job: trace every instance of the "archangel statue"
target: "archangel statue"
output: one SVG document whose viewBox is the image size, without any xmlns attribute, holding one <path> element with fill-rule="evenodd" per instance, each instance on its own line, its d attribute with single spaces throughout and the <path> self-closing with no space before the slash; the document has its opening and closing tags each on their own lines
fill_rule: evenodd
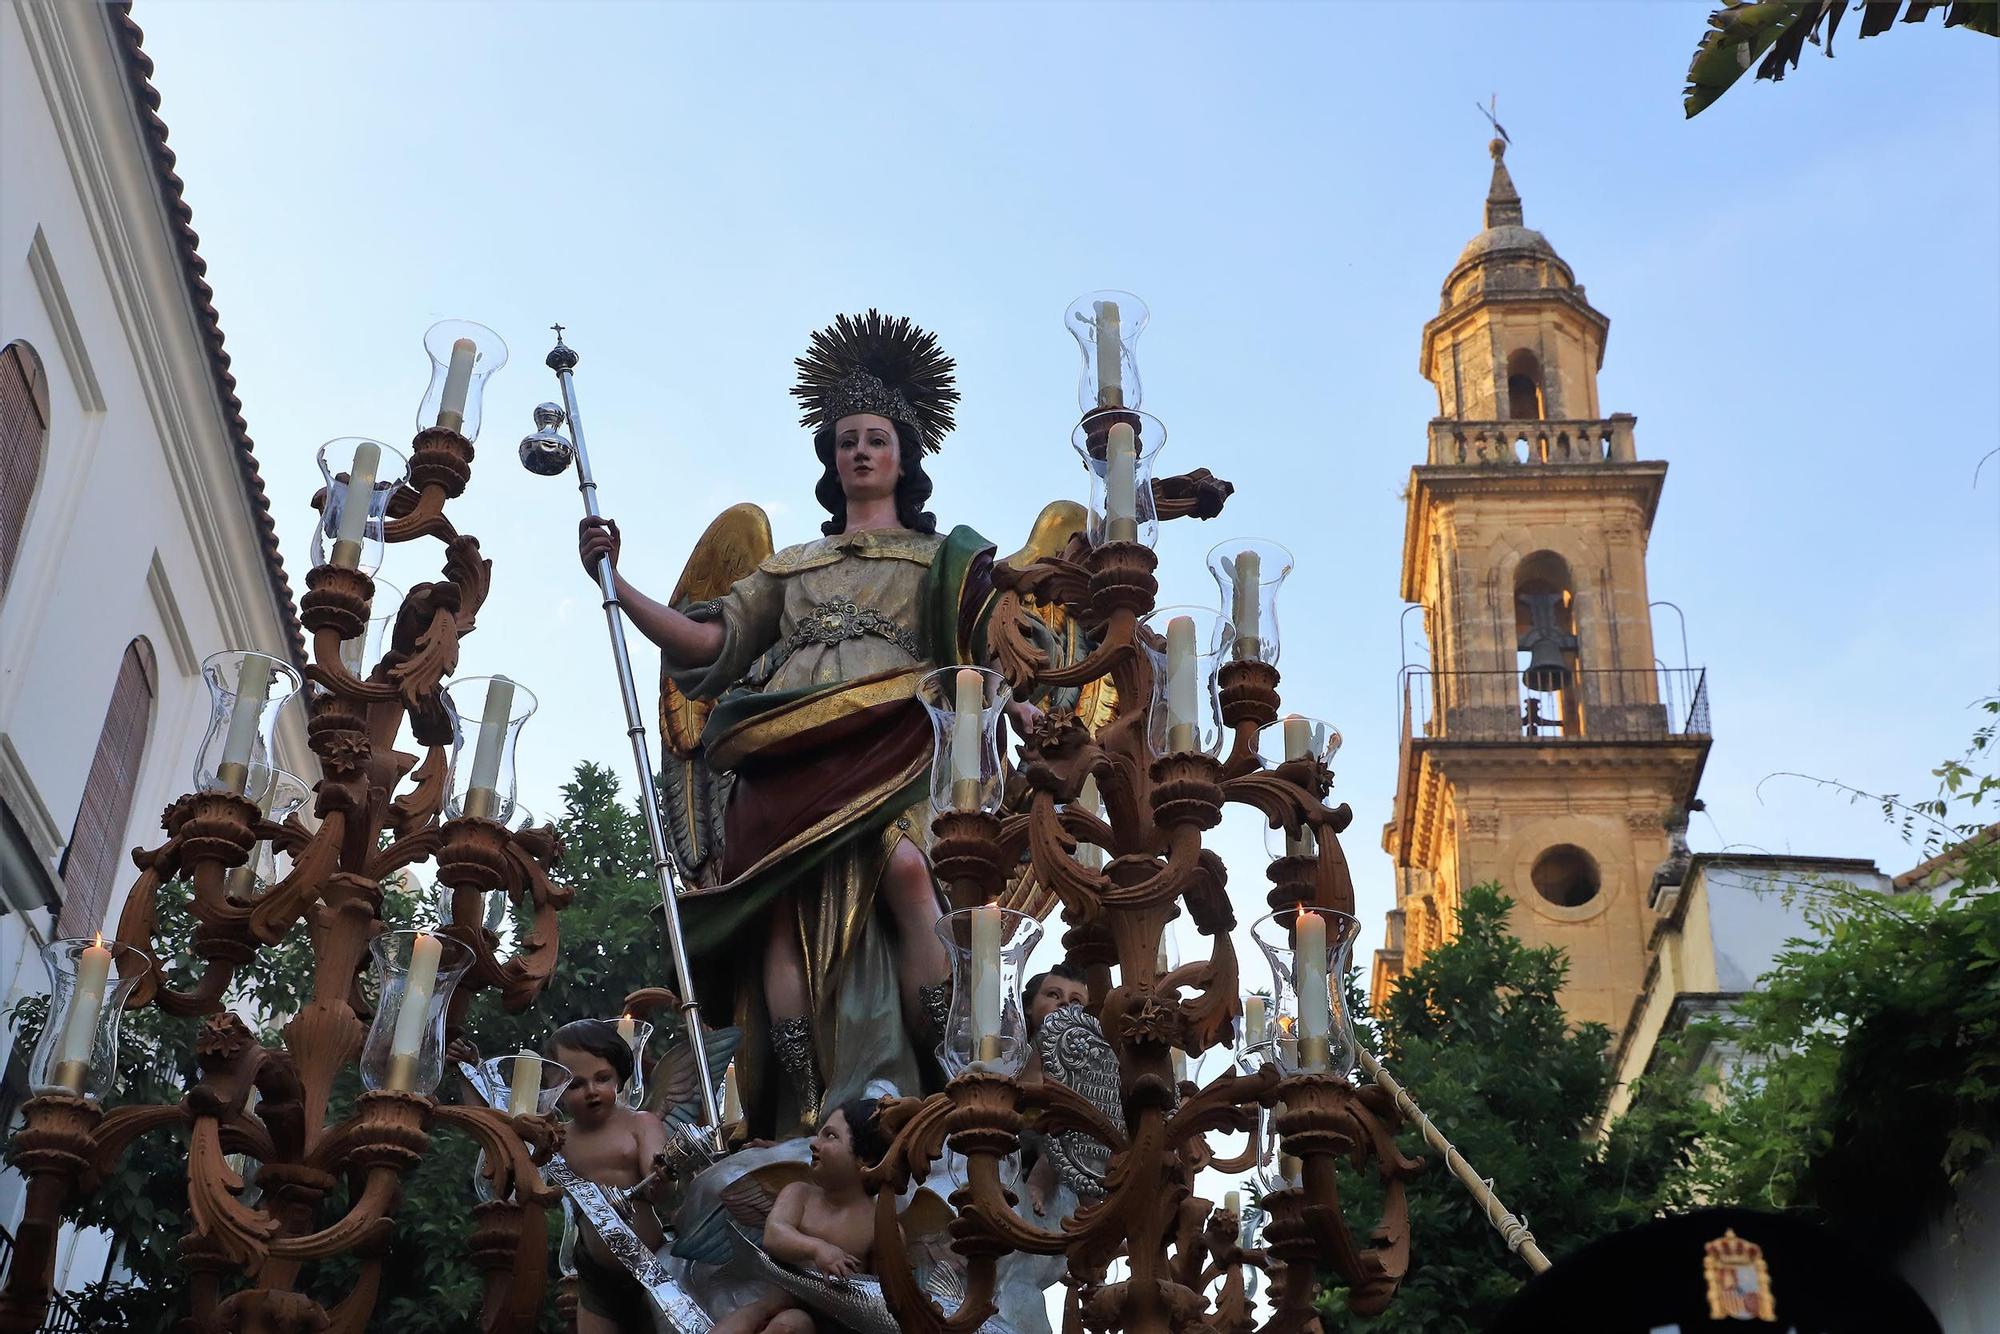
<svg viewBox="0 0 2000 1334">
<path fill-rule="evenodd" d="M 634 625 L 661 649 L 670 829 L 688 886 L 680 905 L 698 993 L 711 1013 L 744 1031 L 737 1071 L 752 1134 L 794 1133 L 875 1084 L 911 1094 L 939 1083 L 933 1057 L 949 1002 L 950 964 L 935 929 L 941 905 L 925 851 L 932 736 L 915 687 L 936 666 L 987 663 L 994 546 L 967 526 L 939 533 L 924 463 L 954 425 L 954 365 L 927 331 L 872 310 L 814 333 L 795 387 L 823 472 L 814 494 L 829 515 L 820 538 L 774 551 L 768 517 L 755 505 L 736 505 L 708 527 L 671 598 L 654 600 L 619 574 L 618 593 Z M 616 524 L 586 519 L 579 542 L 586 569 L 620 550 Z M 1051 507 L 1035 535 L 1052 550 L 1067 540 L 1062 507 Z M 1026 725 L 1033 708 L 1014 704 L 1015 723 Z"/>
</svg>

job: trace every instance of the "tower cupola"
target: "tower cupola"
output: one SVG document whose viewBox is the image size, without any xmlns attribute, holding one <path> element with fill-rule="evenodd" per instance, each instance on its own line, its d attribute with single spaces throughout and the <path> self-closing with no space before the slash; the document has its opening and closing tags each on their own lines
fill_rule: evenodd
<svg viewBox="0 0 2000 1334">
<path fill-rule="evenodd" d="M 1463 249 L 1443 285 L 1439 314 L 1424 327 L 1420 371 L 1438 390 L 1441 416 L 1453 420 L 1491 422 L 1597 418 L 1597 374 L 1603 358 L 1609 319 L 1590 306 L 1572 271 L 1543 234 L 1525 225 L 1521 199 L 1505 163 L 1506 142 L 1496 137 L 1489 146 L 1494 168 L 1484 207 L 1485 226 Z"/>
</svg>

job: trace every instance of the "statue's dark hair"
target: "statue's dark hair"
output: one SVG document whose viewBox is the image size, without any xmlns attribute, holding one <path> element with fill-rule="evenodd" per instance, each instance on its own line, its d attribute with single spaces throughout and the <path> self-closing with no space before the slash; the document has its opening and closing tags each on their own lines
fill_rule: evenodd
<svg viewBox="0 0 2000 1334">
<path fill-rule="evenodd" d="M 849 1130 L 851 1147 L 858 1165 L 864 1170 L 876 1166 L 889 1151 L 889 1141 L 880 1124 L 881 1100 L 877 1098 L 857 1098 L 843 1103 L 836 1109 L 845 1116 Z"/>
<path fill-rule="evenodd" d="M 934 533 L 937 528 L 936 516 L 922 508 L 935 489 L 923 466 L 924 453 L 919 432 L 909 424 L 891 420 L 899 446 L 900 472 L 894 495 L 897 516 L 900 526 L 919 533 Z M 837 423 L 814 433 L 814 449 L 825 468 L 815 488 L 816 499 L 833 516 L 821 526 L 824 535 L 842 534 L 847 524 L 847 503 L 834 460 Z"/>
<path fill-rule="evenodd" d="M 557 1047 L 565 1047 L 597 1056 L 610 1064 L 618 1076 L 621 1086 L 630 1080 L 633 1068 L 633 1054 L 630 1045 L 620 1036 L 616 1025 L 604 1019 L 589 1018 L 572 1021 L 558 1028 L 549 1040 L 547 1050 L 552 1060 Z"/>
<path fill-rule="evenodd" d="M 1030 1002 L 1046 978 L 1052 975 L 1070 981 L 1087 984 L 1088 978 L 1083 969 L 1066 961 L 1059 961 L 1047 969 L 1028 978 L 1023 988 L 1022 996 Z"/>
</svg>

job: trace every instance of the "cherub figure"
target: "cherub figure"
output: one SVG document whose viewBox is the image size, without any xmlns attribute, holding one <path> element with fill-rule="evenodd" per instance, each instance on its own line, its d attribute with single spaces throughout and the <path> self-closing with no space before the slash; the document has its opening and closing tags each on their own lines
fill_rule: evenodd
<svg viewBox="0 0 2000 1334">
<path fill-rule="evenodd" d="M 763 1226 L 762 1247 L 772 1258 L 838 1281 L 868 1272 L 874 1237 L 874 1204 L 863 1182 L 863 1168 L 879 1159 L 889 1148 L 879 1128 L 879 1101 L 859 1098 L 843 1104 L 827 1116 L 811 1142 L 811 1168 L 807 1180 L 791 1182 L 780 1191 Z M 738 1309 L 714 1327 L 717 1334 L 813 1334 L 814 1317 L 792 1294 L 781 1290 Z"/>
<path fill-rule="evenodd" d="M 659 1115 L 626 1106 L 620 1092 L 632 1073 L 632 1049 L 613 1024 L 597 1018 L 566 1023 L 548 1040 L 548 1056 L 569 1069 L 573 1078 L 560 1103 L 570 1119 L 563 1146 L 563 1158 L 577 1175 L 600 1186 L 629 1190 L 653 1173 L 656 1157 L 666 1148 L 666 1129 Z M 574 1255 L 578 1281 L 577 1334 L 652 1334 L 655 1325 L 645 1289 L 590 1228 L 584 1228 Z M 647 1197 L 634 1197 L 629 1223 L 643 1245 L 655 1250 L 663 1244 L 664 1232 Z"/>
</svg>

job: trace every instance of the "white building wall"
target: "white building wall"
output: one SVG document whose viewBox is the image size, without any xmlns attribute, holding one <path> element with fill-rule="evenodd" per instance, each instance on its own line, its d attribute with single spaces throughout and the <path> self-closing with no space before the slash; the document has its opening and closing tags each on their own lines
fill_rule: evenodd
<svg viewBox="0 0 2000 1334">
<path fill-rule="evenodd" d="M 136 105 L 114 12 L 101 6 L 6 0 L 0 11 L 0 346 L 20 338 L 35 347 L 46 373 L 51 420 L 47 448 L 15 569 L 0 605 L 0 800 L 27 836 L 42 884 L 7 884 L 0 924 L 0 1004 L 48 987 L 38 954 L 53 917 L 37 905 L 54 885 L 124 648 L 136 636 L 149 640 L 158 669 L 156 702 L 124 847 L 159 843 L 161 809 L 188 788 L 209 705 L 198 662 L 223 648 L 252 648 L 289 657 L 289 615 L 271 586 L 256 511 L 241 476 L 238 451 Z M 280 733 L 277 762 L 309 777 L 302 713 L 293 705 Z M 104 1268 L 103 1245 L 66 1245 L 57 1280 L 90 1281 Z M 20 1181 L 0 1175 L 0 1224 L 18 1218 Z M 124 870 L 107 905 L 106 924 L 115 924 L 132 875 Z M 12 1030 L 0 1036 L 0 1066 L 13 1054 Z"/>
</svg>

